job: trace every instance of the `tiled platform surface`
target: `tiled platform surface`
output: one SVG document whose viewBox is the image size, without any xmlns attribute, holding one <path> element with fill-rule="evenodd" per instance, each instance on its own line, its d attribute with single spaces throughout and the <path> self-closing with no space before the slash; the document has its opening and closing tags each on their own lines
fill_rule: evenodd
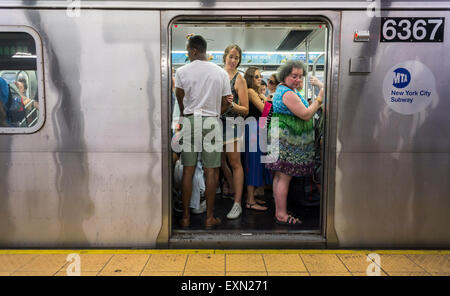
<svg viewBox="0 0 450 296">
<path fill-rule="evenodd" d="M 362 276 L 371 275 L 392 276 L 450 276 L 450 251 L 446 250 L 423 251 L 415 250 L 378 250 L 374 251 L 352 250 L 0 250 L 0 276 L 63 276 L 75 274 L 78 262 L 81 276 Z"/>
</svg>

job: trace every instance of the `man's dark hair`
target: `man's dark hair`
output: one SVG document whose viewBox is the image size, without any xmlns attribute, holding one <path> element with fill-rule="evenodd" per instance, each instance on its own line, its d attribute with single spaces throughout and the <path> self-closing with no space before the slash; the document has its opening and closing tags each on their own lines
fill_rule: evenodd
<svg viewBox="0 0 450 296">
<path fill-rule="evenodd" d="M 188 41 L 188 44 L 189 48 L 194 49 L 201 53 L 206 53 L 207 49 L 207 43 L 205 39 L 201 36 L 199 35 L 195 35 L 191 37 L 190 37 Z"/>
</svg>

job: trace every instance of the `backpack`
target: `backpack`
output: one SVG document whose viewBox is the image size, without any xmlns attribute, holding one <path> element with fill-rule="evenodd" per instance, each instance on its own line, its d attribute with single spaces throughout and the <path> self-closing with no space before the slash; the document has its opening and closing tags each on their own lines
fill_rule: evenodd
<svg viewBox="0 0 450 296">
<path fill-rule="evenodd" d="M 1 77 L 0 78 L 0 127 L 4 127 L 8 125 L 6 121 L 6 113 L 5 104 L 7 103 L 9 95 L 9 87 L 6 81 Z"/>
<path fill-rule="evenodd" d="M 4 78 L 0 77 L 0 100 L 3 104 L 4 106 L 7 102 L 9 95 L 9 88 L 8 84 Z"/>
<path fill-rule="evenodd" d="M 6 117 L 6 113 L 4 107 L 4 106 L 1 100 L 0 101 L 0 127 L 8 127 L 9 125 L 7 124 Z"/>
<path fill-rule="evenodd" d="M 22 96 L 14 83 L 9 83 L 9 93 L 8 100 L 5 106 L 6 108 L 7 120 L 11 126 L 15 127 L 19 127 L 21 122 L 26 118 L 26 111 L 25 106 L 23 102 Z M 26 123 L 26 119 L 24 122 Z"/>
</svg>

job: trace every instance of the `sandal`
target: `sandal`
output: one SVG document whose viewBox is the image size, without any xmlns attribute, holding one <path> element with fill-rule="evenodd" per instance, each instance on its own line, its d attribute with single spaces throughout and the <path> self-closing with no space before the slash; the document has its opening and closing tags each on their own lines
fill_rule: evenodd
<svg viewBox="0 0 450 296">
<path fill-rule="evenodd" d="M 205 223 L 206 230 L 207 229 L 211 229 L 220 224 L 221 222 L 220 218 L 214 217 L 213 216 L 214 221 L 211 223 Z"/>
<path fill-rule="evenodd" d="M 302 224 L 302 221 L 297 218 L 294 217 L 290 215 L 288 215 L 288 217 L 286 221 L 284 221 L 278 220 L 275 216 L 276 224 L 288 226 L 297 226 Z"/>
<path fill-rule="evenodd" d="M 262 212 L 265 211 L 267 211 L 268 208 L 264 206 L 263 206 L 257 202 L 256 202 L 252 204 L 248 203 L 246 203 L 246 208 L 250 210 Z M 258 208 L 259 207 L 261 208 Z"/>
</svg>

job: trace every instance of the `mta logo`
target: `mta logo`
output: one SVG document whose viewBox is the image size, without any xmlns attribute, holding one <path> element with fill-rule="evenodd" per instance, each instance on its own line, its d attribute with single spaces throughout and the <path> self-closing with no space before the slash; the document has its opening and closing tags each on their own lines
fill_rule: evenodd
<svg viewBox="0 0 450 296">
<path fill-rule="evenodd" d="M 403 88 L 407 86 L 410 82 L 411 80 L 411 76 L 408 70 L 404 68 L 397 68 L 394 72 L 393 82 L 393 86 L 397 88 Z"/>
</svg>

